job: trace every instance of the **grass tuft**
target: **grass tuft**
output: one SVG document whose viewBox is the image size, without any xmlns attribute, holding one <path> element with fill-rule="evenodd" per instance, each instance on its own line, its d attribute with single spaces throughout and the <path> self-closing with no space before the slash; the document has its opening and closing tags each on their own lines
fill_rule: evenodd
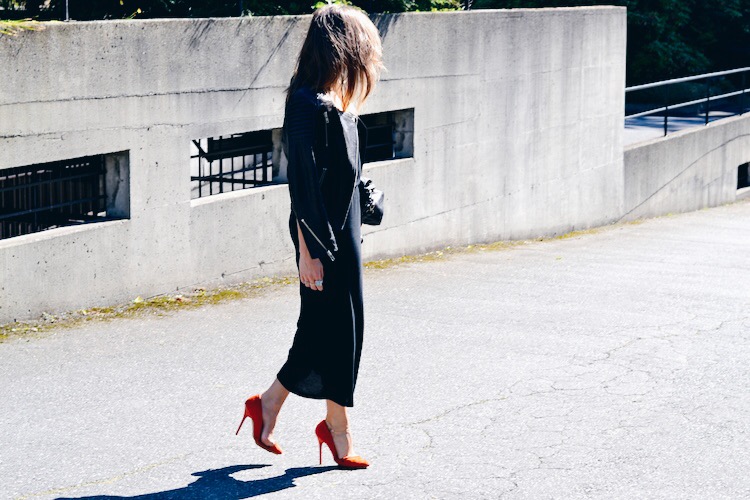
<svg viewBox="0 0 750 500">
<path fill-rule="evenodd" d="M 37 31 L 45 29 L 43 24 L 29 18 L 18 20 L 0 20 L 0 35 L 15 36 L 19 33 L 25 31 Z"/>
</svg>

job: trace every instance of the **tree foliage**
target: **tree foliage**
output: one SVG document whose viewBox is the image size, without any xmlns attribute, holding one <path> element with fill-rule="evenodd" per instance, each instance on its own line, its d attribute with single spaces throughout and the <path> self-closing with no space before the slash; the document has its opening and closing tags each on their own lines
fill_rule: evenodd
<svg viewBox="0 0 750 500">
<path fill-rule="evenodd" d="M 69 0 L 69 11 L 71 19 L 82 20 L 111 19 L 132 17 L 139 18 L 189 17 L 221 17 L 245 15 L 253 15 L 258 16 L 308 14 L 325 1 L 305 0 L 80 0 Z M 368 12 L 379 13 L 415 11 L 448 10 L 457 10 L 461 8 L 461 0 L 337 0 L 333 3 L 341 3 L 359 6 Z M 65 9 L 65 0 L 50 0 L 45 9 L 40 9 L 41 0 L 27 0 L 27 9 L 32 8 L 44 18 L 46 13 L 61 19 Z"/>
</svg>

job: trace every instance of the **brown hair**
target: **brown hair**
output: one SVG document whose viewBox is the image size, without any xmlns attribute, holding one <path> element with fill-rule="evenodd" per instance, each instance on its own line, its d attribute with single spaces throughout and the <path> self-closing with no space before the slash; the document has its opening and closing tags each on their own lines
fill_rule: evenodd
<svg viewBox="0 0 750 500">
<path fill-rule="evenodd" d="M 317 92 L 327 92 L 333 89 L 341 98 L 344 112 L 352 102 L 357 102 L 356 109 L 360 108 L 371 93 L 380 76 L 380 71 L 386 69 L 382 61 L 382 46 L 378 30 L 363 10 L 355 6 L 336 4 L 327 4 L 315 10 L 292 77 L 289 85 L 286 89 L 286 103 L 297 89 L 305 85 L 309 86 Z"/>
</svg>

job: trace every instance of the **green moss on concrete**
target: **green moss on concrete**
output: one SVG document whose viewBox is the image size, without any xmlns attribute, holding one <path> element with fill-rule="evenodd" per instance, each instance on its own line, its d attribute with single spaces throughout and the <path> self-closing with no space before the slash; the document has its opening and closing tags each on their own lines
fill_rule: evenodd
<svg viewBox="0 0 750 500">
<path fill-rule="evenodd" d="M 23 31 L 36 31 L 45 29 L 43 24 L 29 18 L 25 19 L 17 20 L 0 20 L 0 36 L 6 35 L 9 36 L 14 36 Z"/>
<path fill-rule="evenodd" d="M 79 326 L 92 321 L 104 321 L 148 315 L 163 316 L 179 309 L 192 308 L 232 301 L 257 295 L 275 288 L 299 284 L 298 277 L 294 276 L 266 277 L 227 287 L 221 287 L 209 290 L 199 287 L 180 294 L 164 294 L 148 298 L 136 297 L 131 302 L 105 307 L 93 307 L 56 315 L 43 313 L 40 319 L 0 325 L 0 342 L 13 337 L 40 334 L 58 328 L 69 328 Z M 525 240 L 498 241 L 460 246 L 447 246 L 441 249 L 422 253 L 365 262 L 364 267 L 369 270 L 382 270 L 394 268 L 400 265 L 443 260 L 451 255 L 458 254 L 490 252 L 507 250 L 533 242 L 541 242 L 553 240 L 562 240 L 590 235 L 625 225 L 642 224 L 643 218 L 630 221 L 581 230 L 577 230 L 559 235 Z M 668 214 L 664 217 L 670 217 L 675 214 Z"/>
<path fill-rule="evenodd" d="M 180 309 L 200 307 L 250 297 L 275 287 L 285 286 L 297 282 L 297 277 L 267 277 L 236 285 L 208 290 L 202 287 L 194 288 L 188 293 L 159 295 L 145 299 L 139 296 L 127 303 L 104 307 L 94 307 L 72 311 L 57 315 L 42 313 L 41 319 L 9 323 L 0 326 L 0 342 L 16 336 L 39 334 L 58 328 L 69 328 L 83 325 L 92 321 L 105 321 L 120 318 L 129 318 L 151 314 L 161 316 Z"/>
</svg>

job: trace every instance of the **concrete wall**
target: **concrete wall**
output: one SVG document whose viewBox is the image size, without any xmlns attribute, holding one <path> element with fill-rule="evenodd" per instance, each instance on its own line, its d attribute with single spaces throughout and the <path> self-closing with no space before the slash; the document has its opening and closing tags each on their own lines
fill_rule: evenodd
<svg viewBox="0 0 750 500">
<path fill-rule="evenodd" d="M 216 285 L 296 270 L 287 225 L 289 206 L 287 185 L 276 185 L 190 200 L 189 140 L 282 126 L 284 93 L 311 16 L 278 17 L 49 23 L 46 30 L 0 39 L 0 169 L 99 153 L 129 151 L 129 219 L 51 230 L 0 241 L 0 323 L 37 316 L 42 311 L 55 312 L 149 296 L 199 284 Z M 556 234 L 615 221 L 623 211 L 622 137 L 625 72 L 626 9 L 598 6 L 592 8 L 419 13 L 372 16 L 383 37 L 386 72 L 362 113 L 414 108 L 414 157 L 368 165 L 367 173 L 386 193 L 387 212 L 381 227 L 365 227 L 364 259 L 419 252 L 446 245 Z"/>
<path fill-rule="evenodd" d="M 625 187 L 624 194 L 624 213 L 620 220 L 632 220 L 637 218 L 689 211 L 736 201 L 738 195 L 737 184 L 738 166 L 750 162 L 750 114 L 717 121 L 707 125 L 672 134 L 662 138 L 632 145 L 625 149 L 624 158 Z"/>
</svg>

